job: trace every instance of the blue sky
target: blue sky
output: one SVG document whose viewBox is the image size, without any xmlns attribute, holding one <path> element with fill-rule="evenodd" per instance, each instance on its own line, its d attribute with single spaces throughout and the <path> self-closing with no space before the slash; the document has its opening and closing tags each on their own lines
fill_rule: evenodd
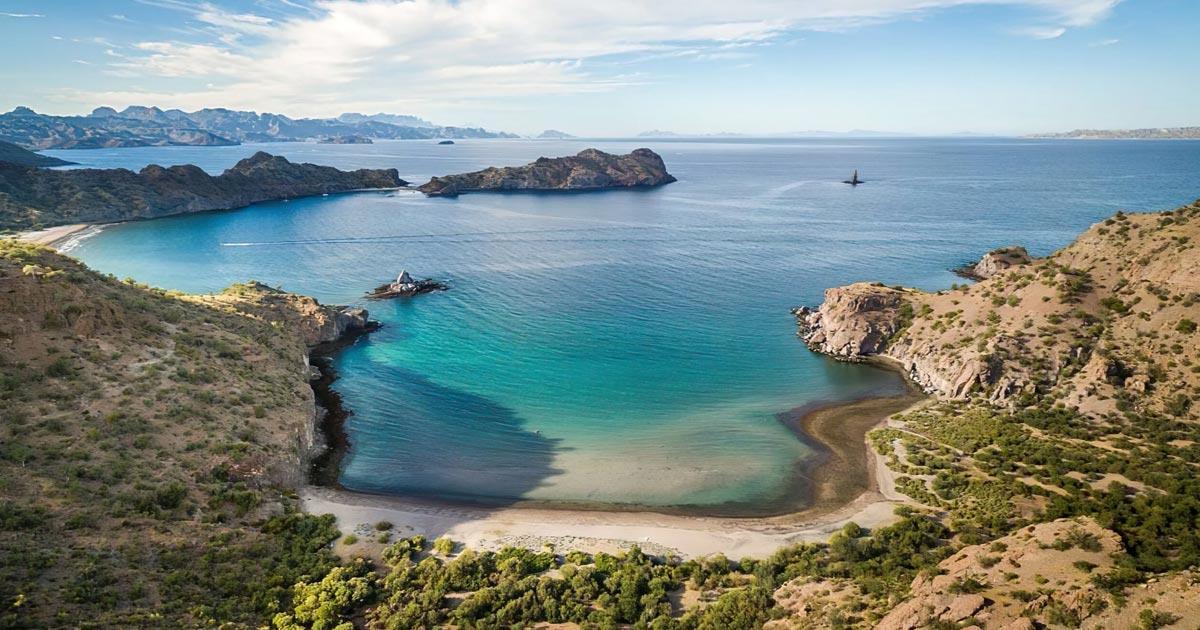
<svg viewBox="0 0 1200 630">
<path fill-rule="evenodd" d="M 1200 125 L 1200 3 L 1193 0 L 683 0 L 407 0 L 215 0 L 206 3 L 177 0 L 0 0 L 0 110 L 23 104 L 48 113 L 81 113 L 99 105 L 143 104 L 190 109 L 220 106 L 301 116 L 328 116 L 347 111 L 413 113 L 443 124 L 473 124 L 525 133 L 554 128 L 581 135 L 625 135 L 652 128 L 691 133 L 869 129 L 931 134 L 970 131 L 1006 134 L 1067 129 Z"/>
</svg>

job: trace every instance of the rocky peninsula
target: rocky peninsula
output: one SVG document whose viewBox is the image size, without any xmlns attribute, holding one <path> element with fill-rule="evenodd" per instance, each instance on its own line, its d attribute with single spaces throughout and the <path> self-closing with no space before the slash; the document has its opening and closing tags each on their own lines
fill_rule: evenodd
<svg viewBox="0 0 1200 630">
<path fill-rule="evenodd" d="M 42 155 L 19 146 L 8 142 L 0 141 L 0 161 L 24 166 L 39 167 L 48 167 L 70 165 L 75 163 L 53 157 Z"/>
<path fill-rule="evenodd" d="M 1122 392 L 1135 391 L 1150 406 L 1165 409 L 1179 393 L 1200 385 L 1200 376 L 1186 368 L 1157 366 L 1143 357 L 1164 356 L 1160 344 L 1180 344 L 1165 356 L 1196 356 L 1200 347 L 1187 322 L 1198 320 L 1197 295 L 1200 290 L 1200 254 L 1192 243 L 1200 236 L 1199 204 L 1163 214 L 1119 214 L 1091 227 L 1071 245 L 1043 259 L 1030 259 L 1023 248 L 1007 248 L 989 253 L 972 271 L 980 283 L 934 293 L 867 282 L 828 289 L 820 309 L 796 309 L 801 338 L 815 351 L 850 362 L 875 357 L 895 360 L 912 379 L 929 391 L 954 399 L 980 395 L 998 403 L 1053 390 L 1072 404 L 1098 411 L 1113 411 Z"/>
<path fill-rule="evenodd" d="M 953 270 L 958 276 L 977 281 L 989 278 L 1011 267 L 1029 263 L 1032 259 L 1024 247 L 1018 246 L 1012 246 L 995 249 L 985 254 L 978 262 L 960 267 Z"/>
<path fill-rule="evenodd" d="M 673 182 L 677 179 L 669 174 L 661 157 L 650 149 L 641 148 L 625 155 L 616 155 L 593 149 L 587 149 L 574 156 L 551 158 L 542 157 L 532 163 L 518 167 L 491 168 L 469 173 L 436 177 L 418 188 L 429 196 L 455 196 L 462 193 L 485 191 L 579 191 L 639 187 L 655 187 Z"/>
<path fill-rule="evenodd" d="M 35 225 L 48 226 L 72 223 L 98 223 L 151 218 L 205 211 L 234 209 L 260 202 L 369 189 L 390 189 L 407 185 L 394 169 L 364 169 L 344 171 L 331 167 L 292 162 L 283 157 L 259 152 L 215 177 L 192 165 L 164 167 L 152 164 L 135 173 L 126 169 L 95 169 L 49 170 L 0 162 L 0 229 L 26 229 Z"/>
</svg>

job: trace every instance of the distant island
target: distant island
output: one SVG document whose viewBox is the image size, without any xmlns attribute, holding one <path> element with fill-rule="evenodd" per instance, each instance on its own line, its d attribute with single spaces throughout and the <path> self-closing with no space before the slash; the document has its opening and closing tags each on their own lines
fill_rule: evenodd
<svg viewBox="0 0 1200 630">
<path fill-rule="evenodd" d="M 677 181 L 668 173 L 661 157 L 649 149 L 641 148 L 626 155 L 614 155 L 590 147 L 574 156 L 551 158 L 542 157 L 532 163 L 518 167 L 491 168 L 469 173 L 435 177 L 418 189 L 429 196 L 455 196 L 462 193 L 481 191 L 572 191 L 630 187 L 653 187 Z"/>
<path fill-rule="evenodd" d="M 1078 129 L 1066 132 L 1054 133 L 1031 134 L 1025 137 L 1034 138 L 1089 139 L 1200 139 L 1200 126 L 1192 126 L 1188 127 L 1150 128 L 1116 130 Z"/>
<path fill-rule="evenodd" d="M 347 136 L 340 136 L 328 137 L 318 140 L 318 144 L 373 144 L 373 140 L 369 137 L 358 135 L 349 135 Z"/>
<path fill-rule="evenodd" d="M 0 141 L 0 161 L 24 166 L 41 167 L 48 167 L 70 165 L 75 163 L 53 157 L 42 155 L 11 143 Z"/>
<path fill-rule="evenodd" d="M 27 107 L 19 107 L 0 115 L 0 139 L 30 149 L 78 149 L 176 145 L 199 146 L 226 146 L 249 142 L 301 141 L 346 136 L 386 139 L 486 138 L 518 138 L 515 134 L 489 131 L 481 128 L 437 126 L 415 117 L 381 114 L 370 116 L 359 114 L 344 114 L 336 118 L 292 118 L 278 114 L 211 108 L 188 112 L 177 109 L 163 110 L 157 107 L 131 106 L 119 111 L 103 106 L 84 116 L 52 116 L 38 113 Z"/>
<path fill-rule="evenodd" d="M 575 138 L 576 136 L 557 130 L 551 129 L 546 129 L 537 136 L 538 139 L 568 139 Z"/>
<path fill-rule="evenodd" d="M 95 169 L 47 170 L 0 161 L 0 229 L 25 229 L 75 223 L 93 223 L 152 218 L 203 211 L 234 209 L 260 202 L 358 190 L 395 188 L 407 185 L 394 169 L 364 169 L 344 171 L 331 167 L 294 162 L 260 151 L 215 177 L 192 165 L 164 167 L 153 164 L 136 173 L 126 169 Z"/>
</svg>

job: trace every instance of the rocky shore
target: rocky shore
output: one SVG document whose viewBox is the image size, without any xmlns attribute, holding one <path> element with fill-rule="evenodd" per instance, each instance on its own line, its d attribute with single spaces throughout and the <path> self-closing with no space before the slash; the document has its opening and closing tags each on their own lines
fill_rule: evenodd
<svg viewBox="0 0 1200 630">
<path fill-rule="evenodd" d="M 364 169 L 344 171 L 331 167 L 292 162 L 283 157 L 258 152 L 217 176 L 212 176 L 196 166 L 188 165 L 166 167 L 151 165 L 136 173 L 126 169 L 82 169 L 54 171 L 0 161 L 0 228 L 25 229 L 35 225 L 48 226 L 72 223 L 98 223 L 151 218 L 204 211 L 234 209 L 261 202 L 367 189 L 391 189 L 407 185 L 394 169 Z"/>
<path fill-rule="evenodd" d="M 1026 264 L 1033 260 L 1024 247 L 1012 246 L 993 250 L 987 253 L 976 263 L 957 268 L 953 270 L 958 276 L 977 281 L 987 279 L 1014 266 Z"/>
<path fill-rule="evenodd" d="M 593 149 L 587 149 L 574 156 L 551 158 L 542 157 L 532 163 L 518 167 L 490 168 L 474 172 L 433 178 L 417 189 L 429 196 L 455 196 L 462 193 L 484 191 L 575 191 L 638 187 L 654 187 L 677 181 L 669 174 L 661 157 L 649 149 L 640 148 L 626 155 L 616 155 Z"/>
<path fill-rule="evenodd" d="M 1093 226 L 1070 245 L 1043 259 L 1030 259 L 1022 247 L 991 251 L 973 269 L 979 283 L 934 293 L 873 283 L 859 283 L 828 289 L 819 308 L 800 307 L 794 310 L 801 338 L 813 350 L 840 360 L 859 361 L 875 358 L 893 362 L 926 391 L 957 400 L 978 396 L 996 404 L 1048 393 L 1087 412 L 1115 412 L 1117 401 L 1132 393 L 1147 401 L 1150 409 L 1167 410 L 1180 405 L 1177 393 L 1191 389 L 1200 378 L 1189 370 L 1162 370 L 1143 367 L 1145 357 L 1161 353 L 1166 338 L 1175 344 L 1177 356 L 1195 356 L 1195 297 L 1200 291 L 1200 257 L 1192 245 L 1200 202 L 1168 213 L 1117 215 Z"/>
</svg>

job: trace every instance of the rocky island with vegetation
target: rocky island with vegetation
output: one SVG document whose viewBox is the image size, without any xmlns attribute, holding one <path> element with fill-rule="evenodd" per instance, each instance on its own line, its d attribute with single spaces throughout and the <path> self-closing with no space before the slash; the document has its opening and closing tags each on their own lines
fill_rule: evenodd
<svg viewBox="0 0 1200 630">
<path fill-rule="evenodd" d="M 625 155 L 616 155 L 593 149 L 587 149 L 574 156 L 551 158 L 542 157 L 532 163 L 518 167 L 493 167 L 469 173 L 436 177 L 418 188 L 429 196 L 453 197 L 463 193 L 486 191 L 579 191 L 639 187 L 655 187 L 677 181 L 669 174 L 661 157 L 649 149 L 641 148 Z"/>
<path fill-rule="evenodd" d="M 194 165 L 164 167 L 152 164 L 137 172 L 125 169 L 94 169 L 48 170 L 0 161 L 0 229 L 24 229 L 74 223 L 99 223 L 152 218 L 203 211 L 233 209 L 260 202 L 369 189 L 391 189 L 407 185 L 394 169 L 362 169 L 346 172 L 332 167 L 292 162 L 283 157 L 259 151 L 219 175 L 213 176 Z"/>
</svg>

